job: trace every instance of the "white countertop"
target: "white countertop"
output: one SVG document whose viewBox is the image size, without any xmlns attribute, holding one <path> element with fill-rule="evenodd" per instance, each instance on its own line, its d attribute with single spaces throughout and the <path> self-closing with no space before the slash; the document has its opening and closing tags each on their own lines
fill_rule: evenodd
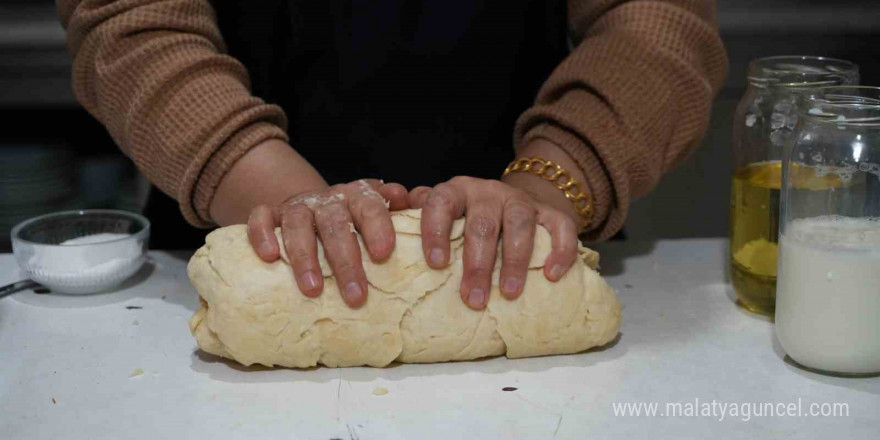
<svg viewBox="0 0 880 440">
<path fill-rule="evenodd" d="M 604 349 L 575 355 L 513 360 L 498 358 L 480 361 L 427 365 L 397 365 L 383 369 L 359 368 L 302 370 L 247 368 L 200 353 L 188 332 L 187 320 L 196 305 L 196 294 L 185 276 L 186 254 L 152 253 L 153 261 L 124 291 L 80 298 L 19 292 L 0 301 L 0 437 L 11 439 L 117 439 L 250 438 L 325 439 L 458 438 L 709 438 L 876 438 L 880 430 L 880 378 L 834 378 L 804 371 L 787 362 L 773 335 L 771 322 L 739 310 L 731 301 L 732 290 L 725 282 L 725 240 L 686 240 L 651 243 L 608 243 L 600 246 L 604 273 L 625 306 L 619 341 Z M 813 403 L 845 403 L 850 415 L 837 417 L 772 415 L 732 416 L 730 406 L 720 422 L 722 403 L 754 412 L 749 403 L 798 405 L 802 414 L 808 414 Z M 615 416 L 614 403 L 658 403 L 657 416 Z M 0 255 L 0 285 L 16 280 L 19 274 L 12 255 Z M 665 415 L 667 403 L 680 404 L 681 412 L 696 407 L 696 416 Z M 715 415 L 700 415 L 715 400 Z M 388 389 L 385 395 L 372 394 L 378 388 Z"/>
</svg>

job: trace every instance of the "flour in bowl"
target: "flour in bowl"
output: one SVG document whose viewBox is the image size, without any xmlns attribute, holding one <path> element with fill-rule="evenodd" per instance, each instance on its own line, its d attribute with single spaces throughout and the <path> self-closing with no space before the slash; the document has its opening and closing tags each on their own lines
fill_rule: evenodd
<svg viewBox="0 0 880 440">
<path fill-rule="evenodd" d="M 58 245 L 38 245 L 34 247 L 34 253 L 29 260 L 31 276 L 34 280 L 48 286 L 53 286 L 55 290 L 85 293 L 94 287 L 94 291 L 103 290 L 99 287 L 131 276 L 142 264 L 145 258 L 142 244 L 137 240 L 123 240 L 132 234 L 120 233 L 100 233 L 66 240 Z"/>
</svg>

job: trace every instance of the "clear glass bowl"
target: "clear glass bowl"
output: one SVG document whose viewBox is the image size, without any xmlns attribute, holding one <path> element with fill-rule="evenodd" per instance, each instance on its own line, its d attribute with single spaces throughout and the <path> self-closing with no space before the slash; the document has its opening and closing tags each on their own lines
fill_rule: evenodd
<svg viewBox="0 0 880 440">
<path fill-rule="evenodd" d="M 113 210 L 80 210 L 53 213 L 33 218 L 18 224 L 12 229 L 11 236 L 14 254 L 19 265 L 29 278 L 58 293 L 77 294 L 98 293 L 114 289 L 138 271 L 146 260 L 151 223 L 144 217 L 135 213 Z"/>
</svg>

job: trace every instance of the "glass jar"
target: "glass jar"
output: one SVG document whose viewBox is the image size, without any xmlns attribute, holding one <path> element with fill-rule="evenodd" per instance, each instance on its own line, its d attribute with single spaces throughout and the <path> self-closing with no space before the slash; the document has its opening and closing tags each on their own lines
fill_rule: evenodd
<svg viewBox="0 0 880 440">
<path fill-rule="evenodd" d="M 847 374 L 880 373 L 880 87 L 830 87 L 817 90 L 800 98 L 799 105 L 800 118 L 791 152 L 783 163 L 782 217 L 775 331 L 783 348 L 795 362 L 814 369 Z"/>
<path fill-rule="evenodd" d="M 779 192 L 781 181 L 781 164 L 784 146 L 790 145 L 798 118 L 795 101 L 799 95 L 823 86 L 859 84 L 858 66 L 847 61 L 818 57 L 796 56 L 780 56 L 757 59 L 749 62 L 748 87 L 735 112 L 733 131 L 733 151 L 735 170 L 731 192 L 730 231 L 730 274 L 738 305 L 753 312 L 772 316 L 775 306 L 778 225 L 779 221 Z"/>
</svg>

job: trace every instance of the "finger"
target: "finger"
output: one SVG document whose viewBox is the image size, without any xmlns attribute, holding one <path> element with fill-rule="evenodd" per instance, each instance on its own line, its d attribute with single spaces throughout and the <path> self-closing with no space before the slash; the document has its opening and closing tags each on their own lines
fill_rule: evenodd
<svg viewBox="0 0 880 440">
<path fill-rule="evenodd" d="M 379 197 L 359 196 L 349 202 L 349 209 L 356 228 L 361 234 L 368 252 L 373 260 L 383 260 L 389 256 L 394 247 L 396 237 L 389 212 L 383 201 Z"/>
<path fill-rule="evenodd" d="M 410 191 L 408 195 L 408 201 L 411 208 L 416 209 L 422 208 L 424 204 L 426 199 L 432 188 L 427 186 L 419 186 Z"/>
<path fill-rule="evenodd" d="M 280 248 L 274 231 L 277 223 L 276 213 L 272 207 L 265 205 L 261 205 L 253 209 L 248 217 L 247 228 L 247 233 L 249 241 L 251 245 L 257 254 L 263 261 L 270 262 L 277 260 L 280 256 Z"/>
<path fill-rule="evenodd" d="M 448 183 L 441 183 L 430 190 L 422 207 L 421 219 L 420 223 L 423 253 L 429 266 L 436 269 L 444 268 L 448 263 L 450 251 L 450 242 L 449 238 L 453 221 L 464 214 L 465 195 L 452 185 Z"/>
<path fill-rule="evenodd" d="M 389 202 L 389 209 L 392 211 L 397 211 L 407 209 L 409 208 L 408 197 L 408 192 L 404 186 L 396 183 L 389 183 L 383 185 L 378 188 L 378 191 L 383 198 Z"/>
<path fill-rule="evenodd" d="M 562 278 L 571 266 L 577 255 L 578 240 L 577 235 L 577 225 L 571 218 L 555 209 L 545 206 L 539 208 L 537 222 L 548 230 L 551 236 L 551 252 L 545 260 L 544 275 L 549 281 L 557 281 Z"/>
<path fill-rule="evenodd" d="M 366 300 L 367 285 L 365 273 L 361 261 L 360 249 L 352 229 L 352 220 L 346 206 L 340 203 L 333 203 L 318 208 L 315 212 L 315 219 L 319 236 L 324 247 L 325 255 L 332 269 L 344 301 L 351 307 L 355 308 L 361 306 Z"/>
<path fill-rule="evenodd" d="M 346 188 L 350 188 L 354 187 L 359 189 L 361 193 L 377 192 L 380 187 L 384 185 L 384 182 L 378 179 L 359 179 L 348 184 L 342 185 Z"/>
<path fill-rule="evenodd" d="M 460 293 L 462 298 L 470 308 L 477 310 L 483 309 L 487 303 L 491 285 L 491 277 L 495 264 L 496 252 L 502 217 L 502 205 L 496 200 L 480 199 L 468 205 L 465 229 L 463 263 L 464 267 Z"/>
<path fill-rule="evenodd" d="M 505 204 L 502 225 L 502 264 L 499 281 L 502 295 L 509 299 L 515 299 L 521 294 L 527 274 L 528 266 L 534 245 L 534 237 L 536 225 L 536 209 L 529 203 L 523 200 L 511 199 Z"/>
<path fill-rule="evenodd" d="M 313 211 L 303 204 L 287 205 L 281 210 L 281 231 L 286 253 L 291 263 L 299 290 L 307 297 L 319 297 L 323 287 L 323 277 L 318 259 L 317 248 L 317 240 L 314 228 L 314 220 Z"/>
</svg>

